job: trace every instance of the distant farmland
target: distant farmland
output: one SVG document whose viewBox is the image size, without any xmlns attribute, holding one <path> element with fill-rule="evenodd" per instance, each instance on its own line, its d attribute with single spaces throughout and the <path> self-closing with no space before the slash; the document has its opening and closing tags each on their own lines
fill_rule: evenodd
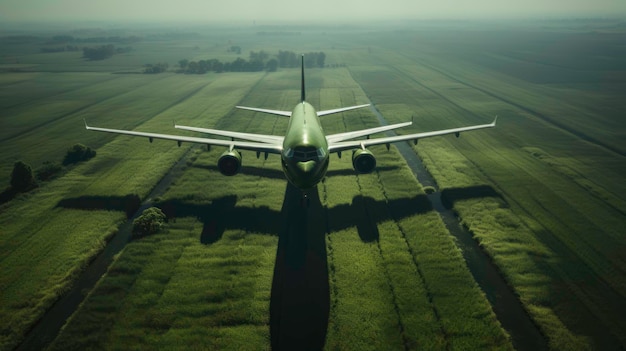
<svg viewBox="0 0 626 351">
<path fill-rule="evenodd" d="M 235 104 L 289 110 L 299 100 L 298 69 L 281 69 L 277 72 L 133 75 L 146 63 L 166 62 L 174 68 L 180 59 L 237 58 L 227 49 L 234 44 L 241 46 L 244 59 L 250 51 L 326 51 L 328 68 L 307 70 L 308 101 L 322 110 L 372 101 L 390 124 L 414 119 L 414 125 L 397 132 L 404 133 L 490 122 L 498 114 L 497 129 L 422 141 L 414 147 L 461 221 L 499 269 L 553 350 L 626 348 L 626 274 L 624 225 L 626 218 L 623 100 L 626 54 L 617 33 L 592 33 L 554 27 L 550 30 L 438 28 L 423 26 L 400 31 L 324 29 L 293 38 L 258 36 L 251 30 L 204 33 L 183 39 L 136 42 L 132 51 L 101 61 L 84 61 L 78 53 L 39 53 L 36 41 L 21 45 L 3 41 L 7 54 L 0 62 L 0 181 L 8 185 L 13 162 L 21 159 L 38 169 L 45 161 L 60 161 L 68 147 L 79 142 L 98 150 L 95 159 L 64 170 L 59 177 L 0 206 L 0 350 L 12 350 L 20 343 L 30 328 L 63 293 L 127 218 L 122 208 L 81 209 L 81 198 L 117 201 L 133 194 L 143 199 L 166 174 L 173 184 L 154 202 L 171 216 L 167 232 L 130 241 L 53 342 L 50 349 L 125 348 L 267 349 L 279 346 L 316 345 L 330 349 L 513 349 L 513 345 L 472 276 L 455 241 L 436 212 L 426 204 L 425 192 L 395 148 L 373 147 L 380 168 L 371 175 L 354 175 L 349 153 L 340 159 L 332 154 L 329 176 L 319 185 L 309 210 L 298 205 L 300 194 L 286 185 L 277 156 L 265 159 L 243 151 L 243 174 L 224 178 L 214 166 L 221 148 L 193 148 L 183 172 L 169 173 L 171 168 L 192 146 L 84 131 L 84 123 L 114 128 L 173 133 L 172 123 L 259 133 L 284 134 L 287 119 L 234 110 Z M 322 118 L 327 134 L 376 126 L 379 122 L 369 110 Z M 498 196 L 463 196 L 476 186 L 489 186 Z"/>
</svg>

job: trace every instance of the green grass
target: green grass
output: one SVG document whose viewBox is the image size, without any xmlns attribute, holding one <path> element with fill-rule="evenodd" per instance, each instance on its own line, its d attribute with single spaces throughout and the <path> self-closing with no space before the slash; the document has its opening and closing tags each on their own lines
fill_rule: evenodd
<svg viewBox="0 0 626 351">
<path fill-rule="evenodd" d="M 444 188 L 462 188 L 485 184 L 492 185 L 504 198 L 477 198 L 454 202 L 455 209 L 504 274 L 555 349 L 579 349 L 604 345 L 596 324 L 600 322 L 614 339 L 610 345 L 623 344 L 621 315 L 624 310 L 624 262 L 618 253 L 625 244 L 621 228 L 624 220 L 623 163 L 611 149 L 620 149 L 618 120 L 611 117 L 611 111 L 619 108 L 614 91 L 610 88 L 590 93 L 581 82 L 563 82 L 560 86 L 530 84 L 460 59 L 461 54 L 441 58 L 422 48 L 419 52 L 410 46 L 399 50 L 400 55 L 376 56 L 383 67 L 377 68 L 364 64 L 351 67 L 351 72 L 390 122 L 406 120 L 406 116 L 415 113 L 419 131 L 489 121 L 489 116 L 501 115 L 495 130 L 463 134 L 461 139 L 443 138 L 423 141 L 415 148 L 440 186 Z M 599 96 L 611 102 L 597 106 Z M 602 140 L 605 145 L 594 144 L 593 139 Z"/>
<path fill-rule="evenodd" d="M 344 189 L 354 197 L 357 190 L 362 196 L 387 205 L 381 208 L 366 200 L 364 209 L 357 207 L 354 219 L 371 217 L 380 239 L 372 243 L 363 243 L 358 236 L 345 231 L 331 232 L 327 240 L 332 259 L 331 273 L 337 305 L 332 311 L 327 346 L 332 349 L 379 349 L 384 346 L 362 335 L 377 335 L 366 330 L 351 330 L 350 326 L 357 324 L 369 314 L 375 314 L 381 304 L 385 310 L 393 309 L 396 313 L 378 319 L 387 320 L 384 326 L 402 330 L 399 336 L 390 330 L 389 335 L 395 335 L 394 339 L 377 338 L 393 348 L 400 348 L 404 345 L 411 349 L 478 349 L 511 348 L 506 335 L 498 324 L 483 294 L 473 280 L 454 241 L 436 213 L 425 208 L 425 213 L 402 216 L 413 212 L 406 207 L 417 210 L 422 206 L 418 198 L 425 195 L 411 173 L 403 164 L 400 157 L 393 152 L 377 151 L 380 164 L 397 168 L 359 177 L 329 177 L 324 184 L 329 210 L 342 202 L 338 197 L 344 194 L 337 189 Z M 356 309 L 344 305 L 365 291 L 368 295 L 378 290 L 381 295 L 374 298 L 375 303 L 358 300 L 363 307 Z M 353 129 L 365 127 L 359 121 L 346 118 L 345 122 Z M 347 220 L 338 218 L 338 227 Z M 329 225 L 332 231 L 334 221 L 331 216 Z"/>
<path fill-rule="evenodd" d="M 249 153 L 244 153 L 244 170 L 234 178 L 222 177 L 213 166 L 221 150 L 196 153 L 188 167 L 158 202 L 165 205 L 172 201 L 183 201 L 194 214 L 179 213 L 168 233 L 130 243 L 105 277 L 56 340 L 53 349 L 118 347 L 143 348 L 182 342 L 199 347 L 236 348 L 241 344 L 257 348 L 269 347 L 269 299 L 275 249 L 277 242 L 276 229 L 254 214 L 269 210 L 273 217 L 280 212 L 285 182 L 281 177 L 251 175 L 260 172 L 279 175 L 279 159 L 258 160 Z M 387 203 L 421 195 L 421 188 L 395 152 L 381 154 L 381 162 L 397 168 L 378 175 L 329 177 L 319 191 L 329 215 L 327 242 L 331 296 L 330 316 L 326 346 L 330 349 L 376 349 L 406 346 L 411 349 L 511 348 L 509 341 L 490 310 L 487 300 L 475 284 L 454 242 L 434 212 L 395 219 Z M 351 104 L 364 97 L 357 87 L 351 84 L 345 70 L 313 72 L 311 81 L 334 82 L 344 78 L 347 88 L 321 89 L 319 96 L 313 88 L 312 99 L 323 99 L 329 108 L 337 103 Z M 238 125 L 245 131 L 266 131 L 284 128 L 285 118 L 267 116 L 251 119 L 249 115 L 237 112 L 217 122 L 218 126 Z M 328 133 L 363 127 L 363 121 L 356 114 L 324 120 Z M 289 90 L 275 97 L 252 93 L 247 96 L 246 104 L 262 103 L 265 99 L 277 99 L 276 108 L 283 108 L 280 102 L 298 94 Z M 380 208 L 386 209 L 382 219 L 355 228 L 351 221 L 359 222 L 363 212 Z M 207 246 L 202 244 L 202 232 L 220 222 L 224 232 L 220 238 Z M 368 201 L 349 210 L 346 218 L 332 215 L 340 206 L 354 206 L 355 196 L 370 198 L 381 205 L 372 205 Z M 290 72 L 283 75 L 269 75 L 259 83 L 258 90 L 292 78 Z M 340 172 L 351 168 L 349 156 L 339 160 L 333 157 L 330 171 Z M 363 242 L 358 230 L 379 232 L 380 240 Z M 429 237 L 446 249 L 433 251 L 426 248 L 433 242 L 419 242 L 422 237 Z M 216 208 L 211 204 L 235 200 L 224 208 Z M 203 339 L 193 336 L 200 330 L 209 330 Z M 247 218 L 230 219 L 237 213 L 250 213 Z M 455 269 L 445 268 L 445 274 L 437 267 L 445 262 Z M 397 185 L 414 184 L 410 193 Z M 452 284 L 458 287 L 452 296 L 446 292 Z M 372 115 L 366 125 L 375 124 Z"/>
<path fill-rule="evenodd" d="M 47 100 L 60 104 L 58 115 L 50 114 L 40 117 L 40 122 L 31 121 L 36 127 L 17 125 L 10 136 L 12 141 L 2 151 L 6 166 L 15 156 L 30 162 L 63 156 L 64 149 L 76 140 L 91 140 L 88 144 L 97 146 L 97 157 L 72 169 L 62 177 L 45 184 L 30 194 L 23 195 L 2 206 L 0 243 L 1 261 L 3 272 L 0 293 L 3 328 L 1 349 L 10 349 L 20 340 L 25 332 L 72 283 L 77 274 L 101 249 L 125 217 L 124 212 L 88 211 L 60 206 L 62 200 L 80 201 L 85 195 L 112 199 L 134 193 L 143 198 L 183 154 L 190 145 L 178 149 L 175 143 L 157 142 L 150 144 L 146 140 L 124 137 L 114 139 L 110 136 L 85 131 L 81 120 L 84 116 L 93 124 L 116 128 L 132 128 L 137 125 L 146 130 L 170 132 L 173 119 L 199 124 L 210 123 L 208 116 L 223 116 L 246 94 L 251 83 L 262 75 L 247 74 L 230 76 L 186 77 L 170 75 L 161 77 L 167 85 L 160 85 L 143 77 L 111 82 L 98 75 L 86 74 L 93 80 L 68 75 L 65 88 L 44 88 L 39 98 L 17 106 L 23 111 L 23 116 L 37 116 L 37 109 L 48 105 Z M 49 141 L 47 147 L 41 148 L 41 141 Z M 73 83 L 84 87 L 79 89 L 71 88 Z M 21 121 L 22 115 L 17 113 L 15 121 Z"/>
<path fill-rule="evenodd" d="M 310 35 L 308 50 L 325 50 L 328 63 L 348 63 L 349 68 L 307 70 L 307 99 L 321 110 L 373 101 L 391 124 L 415 118 L 415 124 L 399 134 L 487 122 L 499 114 L 497 129 L 421 141 L 415 149 L 442 189 L 468 191 L 483 184 L 501 196 L 453 198 L 454 209 L 511 285 L 553 349 L 623 348 L 625 286 L 623 225 L 626 208 L 624 193 L 620 111 L 623 66 L 611 66 L 614 73 L 608 81 L 592 55 L 579 60 L 553 51 L 541 53 L 527 35 L 521 50 L 512 52 L 507 35 L 481 31 L 367 32 L 337 29 L 330 35 Z M 144 63 L 216 57 L 228 61 L 227 40 L 214 33 L 199 40 L 139 43 L 132 53 L 108 61 L 86 62 L 67 54 L 19 54 L 26 73 L 0 73 L 0 110 L 2 114 L 0 177 L 6 184 L 14 160 L 21 159 L 37 168 L 44 161 L 61 159 L 67 148 L 78 141 L 97 149 L 98 156 L 37 189 L 2 206 L 0 217 L 0 291 L 1 349 L 12 349 L 36 320 L 68 286 L 124 219 L 123 211 L 88 211 L 58 205 L 60 201 L 86 196 L 112 198 L 135 194 L 143 198 L 190 146 L 173 143 L 85 132 L 82 119 L 102 127 L 173 133 L 172 123 L 283 135 L 288 119 L 232 109 L 237 104 L 287 110 L 299 99 L 299 70 L 283 70 L 276 73 L 240 73 L 191 76 L 164 74 L 155 76 L 107 74 L 136 68 Z M 168 232 L 130 242 L 55 341 L 51 349 L 176 348 L 186 344 L 199 349 L 267 349 L 270 343 L 269 306 L 279 223 L 285 185 L 278 157 L 256 159 L 253 153 L 243 152 L 243 173 L 235 177 L 222 177 L 214 166 L 221 148 L 206 152 L 197 147 L 158 205 L 183 204 Z M 459 250 L 437 214 L 424 205 L 422 190 L 394 148 L 374 147 L 380 170 L 368 175 L 353 175 L 349 151 L 340 159 L 331 154 L 330 175 L 318 189 L 326 217 L 326 249 L 331 294 L 326 349 L 512 349 L 512 345 L 466 266 Z M 291 50 L 303 41 L 301 37 L 280 39 L 239 32 L 227 39 L 250 50 Z M 363 110 L 322 118 L 327 134 L 379 125 L 370 112 Z M 565 65 L 547 76 L 546 64 Z M 544 33 L 548 37 L 560 39 L 559 33 Z"/>
<path fill-rule="evenodd" d="M 131 348 L 163 348 L 180 347 L 181 343 L 189 347 L 201 349 L 238 349 L 245 344 L 249 350 L 254 345 L 268 344 L 269 337 L 266 326 L 273 257 L 276 237 L 264 235 L 247 235 L 243 237 L 236 231 L 227 231 L 221 241 L 211 246 L 202 245 L 198 239 L 198 222 L 192 218 L 181 218 L 169 226 L 168 233 L 160 234 L 131 243 L 110 269 L 106 277 L 90 295 L 87 302 L 50 349 L 83 348 L 117 348 L 125 345 Z"/>
</svg>

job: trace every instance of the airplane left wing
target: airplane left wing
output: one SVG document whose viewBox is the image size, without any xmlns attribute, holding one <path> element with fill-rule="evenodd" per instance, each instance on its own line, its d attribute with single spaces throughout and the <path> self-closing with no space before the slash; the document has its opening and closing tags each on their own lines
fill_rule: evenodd
<svg viewBox="0 0 626 351">
<path fill-rule="evenodd" d="M 339 152 L 352 149 L 363 148 L 370 146 L 394 143 L 404 141 L 423 139 L 424 138 L 449 134 L 458 134 L 462 132 L 495 127 L 497 119 L 497 116 L 492 123 L 487 124 L 464 127 L 449 129 L 405 135 L 372 139 L 349 141 L 337 142 L 329 144 L 329 152 Z"/>
<path fill-rule="evenodd" d="M 85 122 L 85 126 L 87 130 L 135 136 L 146 137 L 151 141 L 154 139 L 176 140 L 179 144 L 183 142 L 189 142 L 209 145 L 224 146 L 232 149 L 236 147 L 238 149 L 276 154 L 280 154 L 282 150 L 282 143 L 275 142 L 271 143 L 243 141 L 236 141 L 215 139 L 185 136 L 164 134 L 141 132 L 125 130 L 91 127 Z"/>
</svg>

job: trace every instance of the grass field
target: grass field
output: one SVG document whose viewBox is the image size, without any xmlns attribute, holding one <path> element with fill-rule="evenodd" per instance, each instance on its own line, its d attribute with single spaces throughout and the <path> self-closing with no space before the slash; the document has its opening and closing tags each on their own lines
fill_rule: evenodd
<svg viewBox="0 0 626 351">
<path fill-rule="evenodd" d="M 45 312 L 126 218 L 123 210 L 80 210 L 81 200 L 94 197 L 111 202 L 134 194 L 143 199 L 190 146 L 84 132 L 82 118 L 96 126 L 172 133 L 171 122 L 259 133 L 284 134 L 286 119 L 232 110 L 236 104 L 290 110 L 299 97 L 297 69 L 271 73 L 230 73 L 196 76 L 172 74 L 150 75 L 110 73 L 139 70 L 143 63 L 168 61 L 173 67 L 179 59 L 228 58 L 228 44 L 241 44 L 247 50 L 326 51 L 328 63 L 346 63 L 349 67 L 307 70 L 307 99 L 320 110 L 362 103 L 370 98 L 390 123 L 415 119 L 415 124 L 401 133 L 489 122 L 495 114 L 500 115 L 496 130 L 463 134 L 460 139 L 442 138 L 420 141 L 415 149 L 466 226 L 497 265 L 553 349 L 624 348 L 626 279 L 623 224 L 626 218 L 623 103 L 624 50 L 614 33 L 591 34 L 559 29 L 549 31 L 426 29 L 368 32 L 353 29 L 311 30 L 295 38 L 255 36 L 255 32 L 212 33 L 191 39 L 138 43 L 131 53 L 92 63 L 68 54 L 42 54 L 33 49 L 8 50 L 0 67 L 20 64 L 22 72 L 0 72 L 0 181 L 8 184 L 12 163 L 20 159 L 37 167 L 45 161 L 60 161 L 67 148 L 78 141 L 97 149 L 97 158 L 68 170 L 62 176 L 0 207 L 0 290 L 1 350 L 13 350 L 33 323 Z M 514 348 L 437 213 L 430 208 L 421 187 L 394 148 L 375 147 L 379 170 L 370 175 L 355 176 L 348 155 L 331 157 L 329 176 L 319 185 L 310 212 L 299 210 L 282 174 L 278 157 L 258 158 L 243 152 L 243 173 L 233 178 L 221 177 L 214 164 L 222 150 L 194 151 L 187 168 L 157 202 L 171 218 L 167 232 L 130 242 L 53 343 L 51 349 L 175 348 L 185 345 L 201 349 L 246 349 L 293 348 L 310 339 L 328 349 L 509 349 Z M 326 133 L 377 126 L 377 119 L 364 109 L 322 119 Z M 489 184 L 501 197 L 464 196 L 464 190 Z"/>
<path fill-rule="evenodd" d="M 476 119 L 500 114 L 498 133 L 464 135 L 458 142 L 443 138 L 423 142 L 416 148 L 441 188 L 460 189 L 476 184 L 493 184 L 505 202 L 490 198 L 455 201 L 455 208 L 467 226 L 499 266 L 555 349 L 588 347 L 613 348 L 624 344 L 622 314 L 624 310 L 624 237 L 622 227 L 625 221 L 623 143 L 624 123 L 618 116 L 624 105 L 617 98 L 624 81 L 600 78 L 615 71 L 618 78 L 623 71 L 613 65 L 604 66 L 589 55 L 579 61 L 595 68 L 592 72 L 587 66 L 579 75 L 574 62 L 558 61 L 573 73 L 551 79 L 544 74 L 553 70 L 529 58 L 534 76 L 546 79 L 538 82 L 520 71 L 520 64 L 494 70 L 492 66 L 494 51 L 502 50 L 502 46 L 487 44 L 488 40 L 474 37 L 482 44 L 480 53 L 464 49 L 477 43 L 447 38 L 448 42 L 428 43 L 430 48 L 447 49 L 445 59 L 427 52 L 418 38 L 414 47 L 407 47 L 391 61 L 385 51 L 378 60 L 386 69 L 385 74 L 367 65 L 350 68 L 354 75 L 390 122 L 402 120 L 394 117 L 414 113 L 426 126 L 441 127 L 462 121 L 475 123 Z M 582 33 L 576 52 L 589 48 L 589 36 Z M 574 34 L 551 39 L 557 42 L 577 40 Z M 617 42 L 609 41 L 602 49 L 611 50 Z M 396 89 L 389 83 L 381 84 L 381 79 L 394 82 Z M 411 102 L 405 97 L 411 95 L 420 97 Z M 606 89 L 598 89 L 599 84 L 607 85 Z M 517 47 L 522 53 L 526 47 Z"/>
</svg>

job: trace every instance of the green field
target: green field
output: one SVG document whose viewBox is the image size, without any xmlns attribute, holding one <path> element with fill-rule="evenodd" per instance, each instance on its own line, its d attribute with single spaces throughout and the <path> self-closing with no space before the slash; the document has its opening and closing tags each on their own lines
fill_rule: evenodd
<svg viewBox="0 0 626 351">
<path fill-rule="evenodd" d="M 419 25 L 400 28 L 298 28 L 299 36 L 258 36 L 255 29 L 202 29 L 188 39 L 150 40 L 147 32 L 128 32 L 147 36 L 129 52 L 101 61 L 84 61 L 77 52 L 39 53 L 42 39 L 18 45 L 5 39 L 0 64 L 0 181 L 8 186 L 13 163 L 21 159 L 37 169 L 46 161 L 60 162 L 67 148 L 79 142 L 98 150 L 96 158 L 65 170 L 59 177 L 0 206 L 0 350 L 13 350 L 32 326 L 70 285 L 127 217 L 121 208 L 80 209 L 86 198 L 114 204 L 133 194 L 145 199 L 153 187 L 192 146 L 84 131 L 83 118 L 93 126 L 173 133 L 172 123 L 283 135 L 287 119 L 233 109 L 236 104 L 289 111 L 299 98 L 299 70 L 282 68 L 277 72 L 143 75 L 119 72 L 140 72 L 144 63 L 168 62 L 173 68 L 181 58 L 233 60 L 238 56 L 225 50 L 231 45 L 242 45 L 244 58 L 251 51 L 325 51 L 328 64 L 346 67 L 307 70 L 307 100 L 322 110 L 372 101 L 390 124 L 414 119 L 414 126 L 400 130 L 399 134 L 489 122 L 498 114 L 497 129 L 420 141 L 414 148 L 463 223 L 500 270 L 553 350 L 626 348 L 626 274 L 624 225 L 626 220 L 624 89 L 626 85 L 626 49 L 615 30 L 584 31 L 561 24 L 547 29 L 524 25 L 499 28 L 454 24 L 446 27 Z M 220 175 L 214 163 L 223 150 L 194 148 L 184 170 L 171 175 L 174 183 L 155 201 L 170 217 L 167 232 L 129 242 L 52 344 L 51 349 L 140 349 L 150 348 L 247 349 L 300 348 L 303 342 L 328 349 L 513 349 L 513 345 L 469 271 L 453 237 L 425 200 L 424 192 L 395 148 L 373 147 L 380 169 L 369 175 L 354 175 L 349 154 L 340 159 L 332 154 L 328 177 L 319 186 L 308 211 L 297 204 L 300 194 L 287 187 L 277 157 L 257 158 L 243 151 L 243 173 L 231 178 Z M 321 119 L 327 134 L 376 126 L 376 117 L 365 109 Z M 487 185 L 500 196 L 475 196 L 470 189 Z"/>
</svg>

